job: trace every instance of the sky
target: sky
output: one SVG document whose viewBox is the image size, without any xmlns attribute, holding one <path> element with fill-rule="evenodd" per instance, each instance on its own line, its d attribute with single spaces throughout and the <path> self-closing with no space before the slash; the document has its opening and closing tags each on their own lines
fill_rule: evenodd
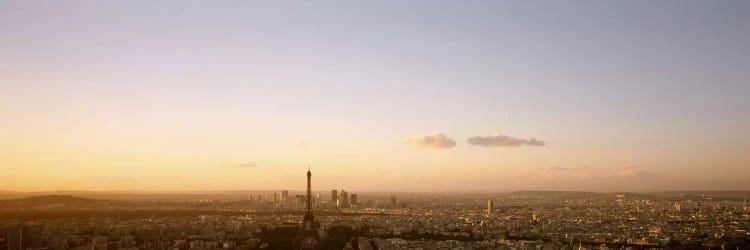
<svg viewBox="0 0 750 250">
<path fill-rule="evenodd" d="M 19 191 L 76 190 L 219 190 L 304 189 L 307 166 L 312 168 L 314 190 L 343 189 L 351 191 L 502 191 L 525 190 L 622 191 L 697 190 L 750 190 L 750 72 L 750 1 L 584 1 L 78 1 L 4 1 L 0 5 L 0 190 Z"/>
</svg>

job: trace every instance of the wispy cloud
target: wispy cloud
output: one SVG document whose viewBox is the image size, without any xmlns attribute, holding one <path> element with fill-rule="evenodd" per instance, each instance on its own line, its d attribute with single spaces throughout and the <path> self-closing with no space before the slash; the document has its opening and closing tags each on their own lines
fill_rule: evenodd
<svg viewBox="0 0 750 250">
<path fill-rule="evenodd" d="M 525 144 L 529 146 L 544 146 L 547 144 L 544 141 L 538 140 L 535 138 L 531 138 L 527 140 Z"/>
<path fill-rule="evenodd" d="M 536 138 L 526 139 L 517 138 L 505 135 L 497 134 L 496 135 L 484 136 L 476 136 L 467 138 L 467 143 L 470 145 L 486 147 L 519 147 L 524 145 L 533 146 L 544 146 L 547 144 L 545 142 L 537 139 Z"/>
<path fill-rule="evenodd" d="M 226 164 L 220 165 L 225 168 L 254 168 L 258 166 L 257 163 L 253 162 L 246 162 L 242 163 Z"/>
<path fill-rule="evenodd" d="M 539 168 L 539 170 L 543 170 L 551 172 L 564 172 L 571 171 L 584 170 L 588 169 L 588 166 L 573 167 L 557 166 L 549 166 L 551 167 L 543 168 Z"/>
<path fill-rule="evenodd" d="M 420 147 L 434 148 L 443 149 L 452 148 L 456 146 L 456 142 L 451 138 L 441 133 L 434 134 L 430 134 L 414 136 L 406 139 L 401 142 L 412 145 Z"/>
<path fill-rule="evenodd" d="M 618 178 L 621 179 L 628 179 L 642 177 L 650 177 L 656 175 L 657 175 L 657 173 L 637 168 L 631 167 L 624 167 L 616 170 L 613 174 L 613 176 Z"/>
</svg>

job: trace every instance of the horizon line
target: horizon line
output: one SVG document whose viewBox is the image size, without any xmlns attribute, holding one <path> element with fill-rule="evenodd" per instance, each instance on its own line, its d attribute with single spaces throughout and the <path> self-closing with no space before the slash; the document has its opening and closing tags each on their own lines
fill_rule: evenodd
<svg viewBox="0 0 750 250">
<path fill-rule="evenodd" d="M 750 192 L 750 190 L 726 189 L 704 189 L 682 190 L 670 190 L 632 191 L 602 191 L 584 190 L 526 189 L 519 189 L 517 190 L 440 190 L 428 191 L 422 190 L 416 191 L 402 190 L 361 190 L 351 190 L 348 192 L 371 193 L 505 193 L 528 192 L 557 192 L 580 193 L 599 193 L 603 194 L 626 193 L 634 193 L 638 194 L 653 193 L 684 192 Z M 288 189 L 214 189 L 210 190 L 56 190 L 28 191 L 0 190 L 0 194 L 7 193 L 74 193 L 78 192 L 97 193 L 137 193 L 168 194 L 180 194 L 233 192 L 268 192 L 277 191 L 306 192 L 306 190 Z M 312 192 L 320 192 L 321 190 L 314 190 Z M 345 189 L 335 189 L 336 190 L 347 190 Z M 325 192 L 332 190 L 323 190 Z"/>
</svg>

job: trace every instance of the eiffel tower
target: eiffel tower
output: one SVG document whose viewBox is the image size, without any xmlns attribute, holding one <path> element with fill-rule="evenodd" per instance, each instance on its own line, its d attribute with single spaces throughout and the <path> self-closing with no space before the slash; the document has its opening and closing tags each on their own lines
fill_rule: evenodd
<svg viewBox="0 0 750 250">
<path fill-rule="evenodd" d="M 302 231 L 315 230 L 314 226 L 315 222 L 314 221 L 314 217 L 312 213 L 312 207 L 311 184 L 311 172 L 309 168 L 308 167 L 307 176 L 307 182 L 306 205 L 306 211 L 303 220 L 302 227 Z"/>
<path fill-rule="evenodd" d="M 303 220 L 300 234 L 301 238 L 300 245 L 301 249 L 314 249 L 317 247 L 320 240 L 317 230 L 319 227 L 319 223 L 316 222 L 312 213 L 312 207 L 311 184 L 311 172 L 308 166 L 307 177 L 307 183 L 306 206 L 306 211 Z"/>
</svg>

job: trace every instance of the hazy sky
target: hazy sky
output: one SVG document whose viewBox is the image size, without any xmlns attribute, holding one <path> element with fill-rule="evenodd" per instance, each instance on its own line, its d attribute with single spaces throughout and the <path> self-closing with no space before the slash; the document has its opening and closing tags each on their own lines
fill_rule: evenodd
<svg viewBox="0 0 750 250">
<path fill-rule="evenodd" d="M 750 1 L 552 1 L 0 1 L 0 190 L 125 190 L 304 189 L 304 171 L 311 164 L 315 189 L 435 191 L 440 190 L 509 190 L 530 189 L 625 191 L 705 189 L 750 189 Z"/>
</svg>

